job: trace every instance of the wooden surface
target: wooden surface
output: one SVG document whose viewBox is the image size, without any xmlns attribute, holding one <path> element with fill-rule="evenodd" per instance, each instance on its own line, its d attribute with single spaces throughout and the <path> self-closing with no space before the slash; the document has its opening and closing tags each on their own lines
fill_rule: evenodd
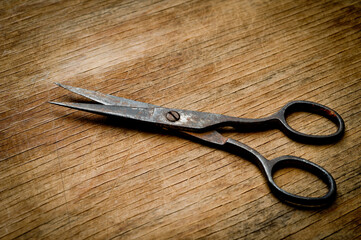
<svg viewBox="0 0 361 240">
<path fill-rule="evenodd" d="M 359 1 L 263 1 L 257 0 L 173 1 L 25 1 L 1 1 L 0 128 L 0 201 L 0 238 L 73 239 L 192 239 L 196 238 L 215 239 L 358 239 L 361 233 L 360 123 L 361 117 L 361 6 Z M 335 178 L 338 188 L 338 197 L 333 205 L 325 209 L 311 210 L 297 209 L 282 203 L 272 195 L 257 167 L 240 157 L 156 130 L 143 130 L 103 117 L 50 105 L 48 101 L 70 101 L 85 100 L 56 86 L 53 81 L 164 106 L 219 113 L 241 117 L 263 117 L 273 113 L 289 101 L 299 99 L 314 101 L 332 107 L 344 118 L 347 130 L 344 138 L 335 144 L 318 146 L 295 143 L 276 130 L 259 133 L 228 132 L 224 133 L 256 149 L 269 159 L 288 154 L 308 159 L 326 168 Z M 318 196 L 326 190 L 314 177 L 295 170 L 286 169 L 277 173 L 277 183 L 292 192 L 307 195 Z M 332 131 L 333 125 L 309 114 L 295 114 L 290 120 L 295 128 L 320 134 Z"/>
</svg>

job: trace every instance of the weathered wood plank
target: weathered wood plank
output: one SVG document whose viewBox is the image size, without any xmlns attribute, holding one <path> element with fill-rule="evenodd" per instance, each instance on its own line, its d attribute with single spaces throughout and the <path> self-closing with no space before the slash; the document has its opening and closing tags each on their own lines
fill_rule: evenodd
<svg viewBox="0 0 361 240">
<path fill-rule="evenodd" d="M 357 1 L 280 1 L 276 4 L 268 1 L 112 1 L 32 1 L 28 3 L 13 0 L 0 2 L 1 47 L 0 82 L 0 200 L 4 207 L 0 211 L 0 239 L 23 238 L 104 238 L 183 239 L 194 238 L 297 239 L 344 238 L 351 239 L 360 237 L 360 175 L 361 63 L 361 4 Z M 257 133 L 225 132 L 230 136 L 255 148 L 270 159 L 283 155 L 294 155 L 316 162 L 332 173 L 338 185 L 338 197 L 334 204 L 327 209 L 309 210 L 297 209 L 282 203 L 272 195 L 258 169 L 245 159 L 152 129 L 139 129 L 126 123 L 50 105 L 48 101 L 85 100 L 55 86 L 52 82 L 59 82 L 164 106 L 213 112 L 242 117 L 263 117 L 275 112 L 287 102 L 296 99 L 315 101 L 333 108 L 341 114 L 346 124 L 346 136 L 337 144 L 318 146 L 295 143 L 276 130 Z M 291 192 L 315 196 L 321 195 L 326 188 L 314 177 L 293 169 L 285 169 L 276 174 L 277 183 Z M 289 119 L 293 126 L 301 131 L 325 134 L 335 129 L 330 123 L 310 114 L 293 114 Z"/>
</svg>

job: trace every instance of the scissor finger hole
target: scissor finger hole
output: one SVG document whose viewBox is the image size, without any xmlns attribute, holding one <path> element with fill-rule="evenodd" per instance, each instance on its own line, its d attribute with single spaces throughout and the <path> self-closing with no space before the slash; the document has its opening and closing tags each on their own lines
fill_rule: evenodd
<svg viewBox="0 0 361 240">
<path fill-rule="evenodd" d="M 273 174 L 273 178 L 276 185 L 282 189 L 288 192 L 299 196 L 317 198 L 321 197 L 327 194 L 329 190 L 327 184 L 315 175 L 309 172 L 299 168 L 284 167 L 276 170 Z"/>
<path fill-rule="evenodd" d="M 330 120 L 320 115 L 312 113 L 306 112 L 294 112 L 286 116 L 286 121 L 289 126 L 295 130 L 302 133 L 312 135 L 329 135 L 334 133 L 337 132 L 338 128 L 336 124 Z"/>
</svg>

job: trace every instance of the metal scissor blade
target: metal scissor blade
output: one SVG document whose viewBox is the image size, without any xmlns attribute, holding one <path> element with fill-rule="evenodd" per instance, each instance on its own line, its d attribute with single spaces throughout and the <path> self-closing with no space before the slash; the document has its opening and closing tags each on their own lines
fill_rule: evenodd
<svg viewBox="0 0 361 240">
<path fill-rule="evenodd" d="M 111 95 L 105 94 L 95 91 L 93 91 L 76 87 L 74 87 L 58 83 L 54 83 L 59 86 L 64 88 L 72 92 L 85 97 L 99 103 L 106 105 L 113 105 L 129 107 L 153 108 L 158 106 L 154 105 L 137 101 Z"/>
<path fill-rule="evenodd" d="M 121 117 L 129 119 L 138 120 L 146 122 L 155 123 L 153 116 L 154 108 L 147 108 L 129 107 L 110 105 L 93 104 L 83 103 L 71 103 L 53 102 L 49 102 L 49 103 L 70 108 L 98 114 L 113 116 Z"/>
<path fill-rule="evenodd" d="M 169 128 L 186 131 L 204 132 L 222 126 L 222 124 L 227 123 L 233 120 L 233 118 L 218 114 L 213 114 L 209 113 L 178 109 L 172 109 L 160 107 L 151 108 L 118 106 L 114 105 L 108 105 L 85 103 L 70 103 L 50 102 L 50 103 L 66 107 L 98 114 L 116 116 L 150 123 Z M 174 121 L 170 116 L 173 112 L 178 114 L 178 119 Z"/>
<path fill-rule="evenodd" d="M 222 136 L 218 131 L 214 130 L 211 130 L 213 131 L 203 132 L 205 133 L 200 133 L 185 131 L 180 131 L 184 134 L 194 137 L 203 141 L 206 142 L 218 145 L 224 145 L 227 141 L 230 138 Z"/>
<path fill-rule="evenodd" d="M 154 114 L 155 108 L 147 108 L 129 107 L 109 105 L 92 104 L 84 103 L 71 103 L 53 102 L 49 102 L 49 103 L 78 110 L 80 110 L 98 114 L 114 116 L 121 117 L 129 119 L 137 120 L 150 123 L 157 123 L 160 125 L 158 121 Z M 186 134 L 195 137 L 204 141 L 219 145 L 223 145 L 229 138 L 224 137 L 216 131 L 213 131 L 203 133 L 199 133 L 184 131 L 180 131 Z"/>
<path fill-rule="evenodd" d="M 181 131 L 202 132 L 212 130 L 209 128 L 216 128 L 227 122 L 234 121 L 233 117 L 228 117 L 224 115 L 178 109 L 171 109 L 123 98 L 105 94 L 98 92 L 56 83 L 60 86 L 70 91 L 101 103 L 102 104 L 80 103 L 70 103 L 50 102 L 50 103 L 66 107 L 98 114 L 114 116 L 151 123 L 162 127 L 175 129 Z M 226 139 L 217 132 L 210 132 L 201 134 L 193 133 L 185 133 L 193 136 L 208 142 L 212 142 L 221 145 L 225 143 Z M 173 112 L 179 115 L 177 120 L 171 119 L 169 117 Z"/>
</svg>

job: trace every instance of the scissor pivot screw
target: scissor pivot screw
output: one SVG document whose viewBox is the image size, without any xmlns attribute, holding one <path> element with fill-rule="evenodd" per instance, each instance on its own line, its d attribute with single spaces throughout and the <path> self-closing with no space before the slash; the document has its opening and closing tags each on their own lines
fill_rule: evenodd
<svg viewBox="0 0 361 240">
<path fill-rule="evenodd" d="M 168 113 L 167 111 L 166 117 L 168 121 L 175 122 L 179 120 L 180 118 L 180 114 L 178 112 L 174 111 L 169 111 Z"/>
</svg>

